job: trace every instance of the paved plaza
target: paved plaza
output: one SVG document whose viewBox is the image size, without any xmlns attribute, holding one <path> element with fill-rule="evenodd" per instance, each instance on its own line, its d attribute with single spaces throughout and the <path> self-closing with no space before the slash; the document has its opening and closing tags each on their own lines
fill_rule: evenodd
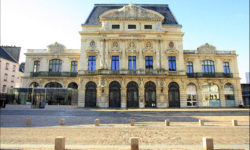
<svg viewBox="0 0 250 150">
<path fill-rule="evenodd" d="M 54 149 L 54 141 L 56 136 L 64 136 L 66 139 L 66 149 L 129 149 L 131 145 L 129 141 L 130 137 L 140 137 L 140 148 L 145 150 L 154 149 L 202 149 L 202 137 L 212 137 L 214 140 L 215 148 L 220 149 L 249 149 L 249 110 L 245 109 L 200 109 L 196 108 L 190 109 L 104 109 L 73 109 L 69 106 L 63 107 L 52 107 L 44 109 L 31 109 L 26 106 L 8 106 L 1 110 L 1 149 Z M 94 127 L 94 119 L 100 119 L 100 126 Z M 32 119 L 32 125 L 25 125 L 26 118 Z M 205 126 L 198 126 L 199 119 L 205 120 Z M 238 126 L 232 127 L 232 119 L 238 120 Z M 171 123 L 168 127 L 164 126 L 164 120 L 169 119 Z M 60 126 L 60 119 L 64 118 L 66 123 L 64 126 Z M 130 126 L 130 119 L 135 119 L 135 126 Z"/>
</svg>

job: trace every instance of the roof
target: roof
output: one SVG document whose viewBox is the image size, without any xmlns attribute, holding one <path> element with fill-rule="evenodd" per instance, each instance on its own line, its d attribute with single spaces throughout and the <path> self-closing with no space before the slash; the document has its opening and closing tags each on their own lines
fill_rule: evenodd
<svg viewBox="0 0 250 150">
<path fill-rule="evenodd" d="M 0 48 L 0 58 L 2 58 L 13 62 L 18 63 L 15 59 L 8 54 L 1 46 Z"/>
<path fill-rule="evenodd" d="M 99 21 L 99 16 L 105 12 L 112 9 L 119 9 L 123 7 L 125 5 L 129 5 L 127 4 L 95 4 L 94 7 L 91 12 L 85 23 L 82 25 L 101 25 L 101 23 Z M 163 25 L 179 25 L 177 21 L 169 8 L 167 4 L 135 4 L 133 5 L 139 6 L 143 8 L 155 11 L 163 15 L 164 16 Z"/>
</svg>

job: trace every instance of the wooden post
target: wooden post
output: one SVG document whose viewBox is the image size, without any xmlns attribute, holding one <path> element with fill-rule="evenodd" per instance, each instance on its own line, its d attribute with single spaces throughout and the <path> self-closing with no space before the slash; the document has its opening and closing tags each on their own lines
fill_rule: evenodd
<svg viewBox="0 0 250 150">
<path fill-rule="evenodd" d="M 60 119 L 60 125 L 65 125 L 65 119 Z"/>
<path fill-rule="evenodd" d="M 26 119 L 26 125 L 31 125 L 32 124 L 32 120 L 30 119 Z"/>
<path fill-rule="evenodd" d="M 97 119 L 95 121 L 95 126 L 99 126 L 100 125 L 100 121 L 101 120 Z"/>
<path fill-rule="evenodd" d="M 137 137 L 132 137 L 130 138 L 131 144 L 131 150 L 139 150 L 139 138 Z"/>
<path fill-rule="evenodd" d="M 170 126 L 170 121 L 169 120 L 165 120 L 165 126 Z"/>
<path fill-rule="evenodd" d="M 232 126 L 238 126 L 238 124 L 237 120 L 232 120 Z"/>
<path fill-rule="evenodd" d="M 131 122 L 131 126 L 134 126 L 134 119 L 131 119 L 130 124 Z"/>
<path fill-rule="evenodd" d="M 65 137 L 59 136 L 55 138 L 55 150 L 65 150 Z"/>
<path fill-rule="evenodd" d="M 200 118 L 199 122 L 199 126 L 204 126 L 204 120 L 201 120 Z"/>
<path fill-rule="evenodd" d="M 214 150 L 213 139 L 211 138 L 203 137 L 203 150 Z"/>
</svg>

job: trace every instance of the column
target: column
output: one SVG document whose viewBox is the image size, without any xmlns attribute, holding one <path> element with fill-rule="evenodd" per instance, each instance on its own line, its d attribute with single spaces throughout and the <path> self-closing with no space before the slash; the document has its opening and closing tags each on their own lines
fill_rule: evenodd
<svg viewBox="0 0 250 150">
<path fill-rule="evenodd" d="M 82 40 L 81 43 L 81 48 L 80 63 L 80 70 L 88 70 L 88 66 L 87 63 L 88 65 L 87 61 L 88 61 L 86 50 L 86 46 L 87 44 L 86 40 Z"/>
<path fill-rule="evenodd" d="M 99 54 L 100 58 L 99 63 L 99 67 L 100 69 L 104 69 L 104 48 L 105 44 L 104 43 L 104 39 L 102 39 L 101 42 L 100 53 Z"/>
<path fill-rule="evenodd" d="M 125 66 L 126 62 L 125 63 L 126 58 L 125 45 L 125 41 L 123 40 L 121 40 L 121 45 L 120 46 L 122 53 L 121 63 L 122 61 L 121 65 L 122 63 L 121 69 L 123 70 L 127 69 L 125 68 L 126 64 Z"/>
<path fill-rule="evenodd" d="M 144 97 L 145 91 L 144 93 L 145 90 L 143 89 L 145 88 L 140 86 L 139 89 L 139 108 L 145 108 L 145 101 Z"/>
<path fill-rule="evenodd" d="M 142 51 L 141 44 L 141 40 L 138 41 L 138 46 L 139 54 L 138 63 L 137 64 L 139 65 L 138 69 L 141 70 L 143 69 L 143 60 Z"/>
<path fill-rule="evenodd" d="M 160 58 L 160 70 L 161 68 L 162 70 L 164 65 L 162 64 L 164 64 L 163 59 L 162 55 L 163 56 L 161 45 L 161 40 L 159 40 L 159 44 Z"/>
<path fill-rule="evenodd" d="M 155 44 L 153 45 L 156 45 L 155 51 L 156 55 L 155 60 L 156 68 L 158 71 L 159 67 L 159 61 L 160 63 L 159 56 L 159 49 L 158 40 L 154 41 Z"/>
<path fill-rule="evenodd" d="M 108 41 L 106 40 L 104 40 L 104 63 L 105 61 L 104 65 L 104 69 L 108 69 L 108 60 L 109 62 L 108 57 Z"/>
<path fill-rule="evenodd" d="M 122 87 L 121 90 L 121 108 L 126 108 L 127 106 L 127 102 L 126 97 L 127 99 L 126 94 L 126 87 Z"/>
<path fill-rule="evenodd" d="M 222 85 L 224 84 L 220 85 L 220 91 L 219 89 L 220 92 L 219 93 L 220 95 L 221 107 L 226 107 L 226 103 L 224 93 L 224 85 Z"/>
<path fill-rule="evenodd" d="M 78 91 L 78 107 L 85 107 L 85 87 L 81 87 L 83 88 L 79 88 Z"/>
</svg>

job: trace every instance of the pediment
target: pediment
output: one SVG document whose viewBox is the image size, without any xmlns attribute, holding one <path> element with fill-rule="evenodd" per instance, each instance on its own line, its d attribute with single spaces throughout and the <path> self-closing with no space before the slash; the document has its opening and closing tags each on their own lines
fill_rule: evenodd
<svg viewBox="0 0 250 150">
<path fill-rule="evenodd" d="M 216 47 L 207 43 L 197 48 L 198 53 L 203 54 L 215 54 L 216 52 Z"/>
<path fill-rule="evenodd" d="M 105 12 L 101 15 L 100 16 L 100 21 L 109 20 L 145 20 L 158 21 L 162 21 L 164 20 L 164 16 L 159 13 L 155 11 L 143 8 L 142 7 L 131 4 L 127 5 L 125 5 L 125 6 L 119 9 L 113 9 Z"/>
<path fill-rule="evenodd" d="M 63 53 L 65 49 L 65 46 L 59 43 L 55 42 L 55 43 L 49 45 L 48 48 L 49 52 L 54 53 Z"/>
</svg>

